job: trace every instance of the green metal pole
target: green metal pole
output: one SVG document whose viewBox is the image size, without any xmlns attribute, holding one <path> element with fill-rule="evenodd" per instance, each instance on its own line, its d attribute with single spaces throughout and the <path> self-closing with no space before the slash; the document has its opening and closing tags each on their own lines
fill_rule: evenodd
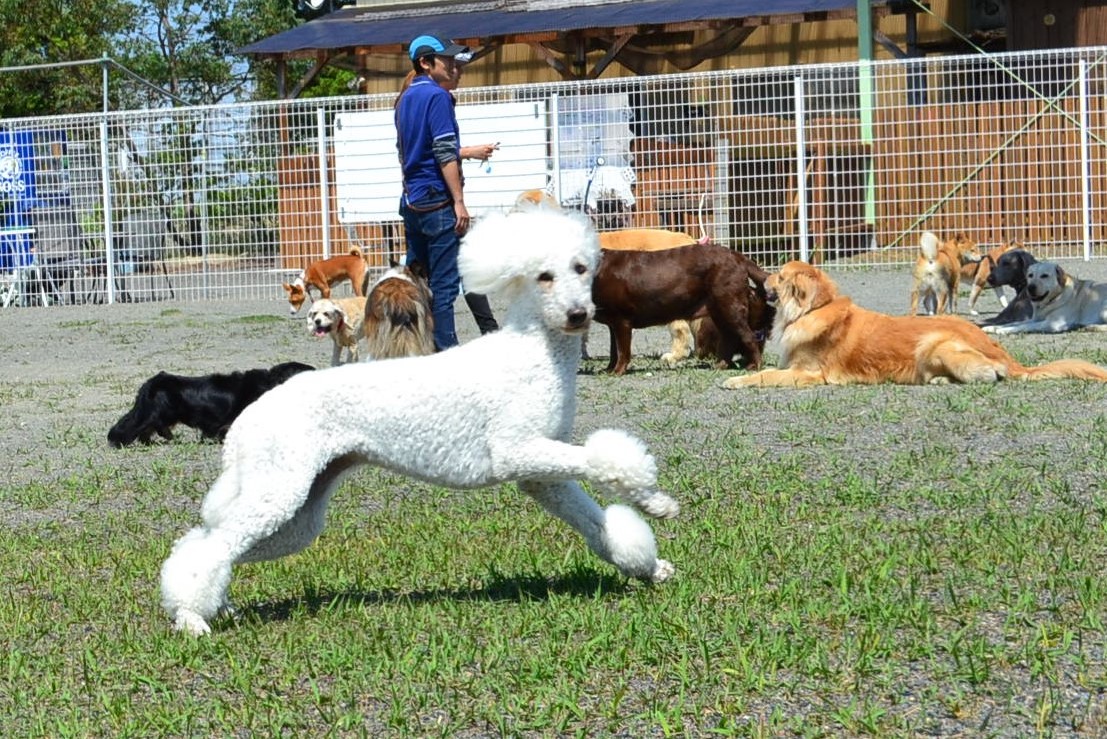
<svg viewBox="0 0 1107 739">
<path fill-rule="evenodd" d="M 876 217 L 876 198 L 875 175 L 873 167 L 873 104 L 874 98 L 872 68 L 874 50 L 872 16 L 870 0 L 857 0 L 856 7 L 858 34 L 858 57 L 860 134 L 863 147 L 868 156 L 866 166 L 865 223 L 875 227 Z"/>
</svg>

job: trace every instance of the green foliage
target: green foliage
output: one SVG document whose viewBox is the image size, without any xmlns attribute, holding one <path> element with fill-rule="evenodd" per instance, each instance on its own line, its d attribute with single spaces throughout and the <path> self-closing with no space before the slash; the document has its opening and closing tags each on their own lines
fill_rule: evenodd
<svg viewBox="0 0 1107 739">
<path fill-rule="evenodd" d="M 14 0 L 0 0 L 0 66 L 13 67 L 61 63 L 104 58 L 113 52 L 112 39 L 125 28 L 132 15 L 131 3 L 121 0 L 69 0 L 65 2 L 31 3 Z M 99 108 L 101 99 L 100 69 L 94 65 L 76 67 L 48 68 L 0 74 L 0 118 L 59 113 L 85 112 Z"/>
<path fill-rule="evenodd" d="M 0 67 L 29 67 L 0 74 L 0 118 L 89 112 L 101 109 L 103 101 L 102 64 L 90 64 L 48 68 L 42 65 L 108 60 L 123 66 L 131 75 L 109 65 L 108 105 L 113 109 L 165 106 L 174 98 L 189 104 L 205 104 L 277 97 L 274 64 L 256 61 L 237 53 L 240 47 L 296 25 L 288 0 L 69 0 L 59 3 L 34 3 L 0 0 Z M 351 73 L 328 69 L 313 86 L 318 94 L 344 94 Z M 309 62 L 291 64 L 290 78 L 307 70 Z"/>
<path fill-rule="evenodd" d="M 291 25 L 291 14 L 286 5 L 275 0 L 149 0 L 137 5 L 136 20 L 116 44 L 122 63 L 141 76 L 159 84 L 171 94 L 192 104 L 208 104 L 252 97 L 251 64 L 236 52 L 238 48 L 254 40 L 279 31 Z M 125 107 L 158 104 L 157 93 L 147 90 L 137 90 L 133 99 L 120 101 Z"/>
</svg>

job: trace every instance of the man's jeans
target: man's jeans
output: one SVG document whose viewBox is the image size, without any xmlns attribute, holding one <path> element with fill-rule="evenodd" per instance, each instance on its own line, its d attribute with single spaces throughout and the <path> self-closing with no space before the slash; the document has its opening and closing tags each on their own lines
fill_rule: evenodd
<svg viewBox="0 0 1107 739">
<path fill-rule="evenodd" d="M 447 349 L 458 344 L 455 327 L 454 304 L 459 292 L 460 275 L 458 269 L 458 256 L 460 240 L 455 231 L 456 218 L 453 207 L 449 205 L 430 212 L 416 212 L 401 203 L 400 212 L 404 222 L 407 247 L 407 264 L 417 261 L 426 267 L 429 285 L 433 295 L 432 308 L 434 323 L 434 342 L 439 351 Z"/>
</svg>

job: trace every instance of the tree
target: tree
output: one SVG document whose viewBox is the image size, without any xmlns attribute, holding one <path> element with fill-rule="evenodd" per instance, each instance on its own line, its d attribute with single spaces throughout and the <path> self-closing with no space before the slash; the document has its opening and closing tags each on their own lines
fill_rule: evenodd
<svg viewBox="0 0 1107 739">
<path fill-rule="evenodd" d="M 174 96 L 191 104 L 210 104 L 254 98 L 250 61 L 235 53 L 238 48 L 263 35 L 275 33 L 294 24 L 291 8 L 279 0 L 148 0 L 136 3 L 136 20 L 118 42 L 120 60 L 139 75 L 161 85 Z M 147 90 L 137 92 L 132 104 L 152 105 L 157 94 Z"/>
<path fill-rule="evenodd" d="M 112 41 L 129 23 L 132 13 L 131 3 L 126 0 L 70 0 L 66 2 L 30 3 L 13 0 L 0 0 L 0 67 L 22 67 L 99 59 L 112 52 Z M 66 113 L 85 112 L 101 108 L 102 91 L 100 68 L 95 65 L 72 67 L 57 67 L 0 73 L 0 118 Z"/>
</svg>

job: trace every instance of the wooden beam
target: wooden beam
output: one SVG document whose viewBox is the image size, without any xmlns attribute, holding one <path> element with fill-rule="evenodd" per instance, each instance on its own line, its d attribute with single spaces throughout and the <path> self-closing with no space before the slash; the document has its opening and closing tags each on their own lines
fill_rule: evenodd
<svg viewBox="0 0 1107 739">
<path fill-rule="evenodd" d="M 604 55 L 601 59 L 597 61 L 590 73 L 588 75 L 588 79 L 597 79 L 599 76 L 616 57 L 634 36 L 629 34 L 616 38 L 610 49 Z"/>
<path fill-rule="evenodd" d="M 535 42 L 529 44 L 536 54 L 552 68 L 565 79 L 572 79 L 572 73 L 558 55 L 539 43 Z"/>
<path fill-rule="evenodd" d="M 316 60 L 310 70 L 306 73 L 289 93 L 289 99 L 294 99 L 298 97 L 303 90 L 309 84 L 315 79 L 330 60 L 332 56 L 324 52 L 318 52 L 316 56 Z"/>
</svg>

